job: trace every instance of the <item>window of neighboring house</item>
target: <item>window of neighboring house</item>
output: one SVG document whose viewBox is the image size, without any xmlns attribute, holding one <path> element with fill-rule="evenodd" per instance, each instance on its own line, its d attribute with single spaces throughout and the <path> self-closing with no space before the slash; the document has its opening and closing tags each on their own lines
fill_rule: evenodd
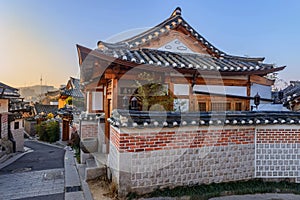
<svg viewBox="0 0 300 200">
<path fill-rule="evenodd" d="M 199 109 L 199 111 L 202 112 L 206 112 L 207 111 L 206 108 L 206 102 L 200 102 L 198 103 Z"/>
<path fill-rule="evenodd" d="M 93 92 L 92 95 L 92 110 L 98 110 L 103 111 L 103 92 Z"/>
<path fill-rule="evenodd" d="M 231 110 L 231 104 L 230 102 L 226 103 L 228 102 L 212 102 L 211 105 L 211 110 L 214 111 L 226 111 Z"/>
<path fill-rule="evenodd" d="M 14 123 L 14 129 L 19 129 L 19 122 L 18 121 Z"/>
<path fill-rule="evenodd" d="M 242 111 L 242 103 L 240 102 L 236 102 L 235 105 L 235 111 Z"/>
</svg>

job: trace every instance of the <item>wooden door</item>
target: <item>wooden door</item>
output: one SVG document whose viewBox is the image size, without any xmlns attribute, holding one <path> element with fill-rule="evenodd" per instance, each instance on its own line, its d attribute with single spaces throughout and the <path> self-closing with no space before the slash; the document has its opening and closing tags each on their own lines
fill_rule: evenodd
<svg viewBox="0 0 300 200">
<path fill-rule="evenodd" d="M 69 139 L 69 120 L 63 119 L 63 123 L 62 136 L 62 140 L 64 141 L 68 141 Z"/>
<path fill-rule="evenodd" d="M 107 119 L 110 117 L 112 108 L 111 103 L 111 99 L 107 99 L 107 103 L 106 106 L 107 106 L 105 110 L 106 110 L 105 117 L 105 139 L 106 149 L 106 153 L 109 153 L 110 136 L 110 124 Z"/>
</svg>

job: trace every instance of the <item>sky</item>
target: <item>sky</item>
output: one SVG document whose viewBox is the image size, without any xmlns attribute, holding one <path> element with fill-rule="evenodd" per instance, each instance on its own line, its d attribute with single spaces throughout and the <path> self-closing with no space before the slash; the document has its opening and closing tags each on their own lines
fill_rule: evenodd
<svg viewBox="0 0 300 200">
<path fill-rule="evenodd" d="M 177 6 L 181 7 L 183 18 L 204 37 L 215 46 L 228 54 L 234 55 L 256 57 L 266 57 L 265 62 L 288 67 L 283 71 L 279 72 L 279 77 L 287 82 L 300 79 L 300 0 L 249 0 L 245 1 L 235 0 L 164 0 L 153 0 L 149 1 L 133 0 L 122 1 L 112 0 L 108 1 L 96 0 L 42 0 L 0 0 L 0 81 L 14 87 L 30 86 L 39 84 L 42 76 L 43 84 L 52 85 L 58 87 L 62 84 L 66 84 L 69 77 L 79 78 L 79 68 L 76 44 L 95 49 L 98 40 L 106 41 L 118 34 L 132 30 L 149 28 L 158 24 L 169 17 Z"/>
</svg>

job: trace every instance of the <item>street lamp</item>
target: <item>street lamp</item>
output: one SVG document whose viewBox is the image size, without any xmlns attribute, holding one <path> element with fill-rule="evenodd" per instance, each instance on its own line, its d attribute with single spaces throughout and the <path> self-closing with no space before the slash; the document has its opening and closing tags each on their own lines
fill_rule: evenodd
<svg viewBox="0 0 300 200">
<path fill-rule="evenodd" d="M 256 107 L 256 110 L 258 110 L 258 105 L 260 104 L 260 100 L 261 98 L 259 94 L 257 93 L 254 97 L 254 103 Z"/>
</svg>

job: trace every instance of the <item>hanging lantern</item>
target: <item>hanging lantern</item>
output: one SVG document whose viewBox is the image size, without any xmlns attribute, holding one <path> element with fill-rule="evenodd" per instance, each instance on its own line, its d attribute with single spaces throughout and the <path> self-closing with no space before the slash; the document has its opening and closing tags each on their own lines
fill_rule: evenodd
<svg viewBox="0 0 300 200">
<path fill-rule="evenodd" d="M 254 103 L 256 107 L 257 110 L 259 103 L 260 105 L 260 98 L 261 98 L 259 94 L 257 93 L 254 97 Z"/>
<path fill-rule="evenodd" d="M 138 110 L 138 102 L 136 97 L 134 97 L 132 98 L 130 104 L 131 102 L 131 110 Z"/>
</svg>

